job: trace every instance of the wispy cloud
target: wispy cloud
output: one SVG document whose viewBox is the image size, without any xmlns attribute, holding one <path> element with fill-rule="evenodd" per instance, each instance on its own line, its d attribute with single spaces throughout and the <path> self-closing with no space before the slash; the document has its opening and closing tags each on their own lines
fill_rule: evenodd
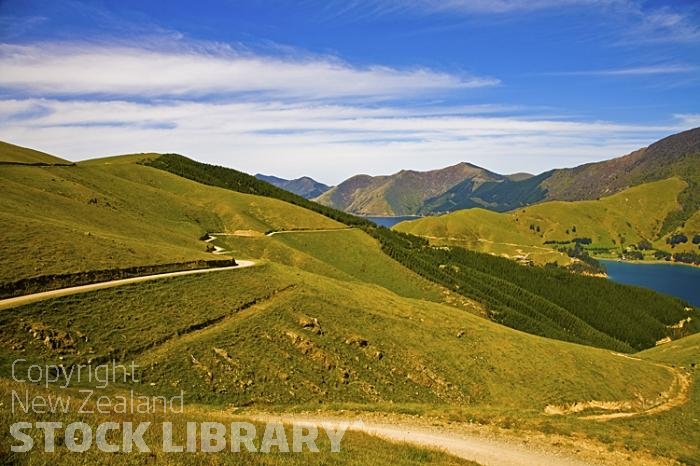
<svg viewBox="0 0 700 466">
<path fill-rule="evenodd" d="M 695 127 L 700 127 L 700 113 L 696 114 L 675 114 L 674 117 L 685 126 L 690 128 Z"/>
<path fill-rule="evenodd" d="M 497 14 L 528 11 L 534 11 L 582 6 L 603 6 L 620 4 L 625 0 L 371 0 L 359 1 L 358 0 L 346 2 L 345 13 L 355 13 L 363 8 L 370 9 L 374 16 L 393 14 L 400 12 L 426 12 L 430 13 L 445 12 Z"/>
<path fill-rule="evenodd" d="M 620 3 L 620 0 L 450 0 L 443 2 L 424 0 L 424 3 L 433 4 L 438 7 L 464 10 L 474 12 L 497 13 L 544 10 L 549 9 L 558 9 L 566 7 L 595 6 L 606 6 Z"/>
<path fill-rule="evenodd" d="M 451 97 L 473 96 L 500 83 L 494 78 L 447 73 L 428 69 L 400 69 L 383 66 L 355 66 L 333 57 L 312 56 L 292 50 L 277 54 L 263 54 L 222 45 L 177 41 L 170 45 L 158 40 L 117 45 L 91 44 L 60 44 L 0 45 L 0 90 L 15 97 L 0 100 L 0 139 L 44 150 L 71 159 L 144 151 L 179 152 L 202 160 L 253 172 L 268 172 L 287 177 L 310 175 L 333 184 L 357 172 L 388 173 L 404 168 L 429 169 L 466 160 L 500 172 L 543 171 L 557 165 L 575 165 L 626 153 L 665 135 L 686 128 L 690 118 L 674 120 L 670 125 L 639 125 L 600 121 L 583 121 L 544 114 L 543 110 L 500 104 L 460 104 L 466 100 Z M 667 65 L 665 72 L 682 73 L 683 65 Z M 616 69 L 602 72 L 620 75 L 631 71 Z M 651 72 L 638 67 L 636 73 Z"/>
<path fill-rule="evenodd" d="M 233 95 L 251 93 L 265 93 L 279 96 L 313 98 L 366 97 L 383 99 L 400 96 L 428 94 L 435 91 L 460 90 L 498 85 L 498 79 L 485 77 L 459 76 L 426 69 L 401 70 L 384 66 L 355 67 L 331 57 L 320 58 L 308 57 L 289 59 L 239 52 L 228 47 L 184 48 L 173 50 L 159 50 L 123 46 L 38 44 L 25 46 L 0 44 L 0 88 L 18 90 L 33 95 L 80 95 L 93 94 L 154 97 L 177 96 Z"/>
<path fill-rule="evenodd" d="M 700 39 L 700 18 L 697 11 L 693 12 L 674 10 L 668 7 L 656 9 L 644 9 L 640 4 L 630 3 L 626 9 L 634 23 L 623 32 L 623 40 L 629 44 L 649 42 L 662 43 L 666 42 L 685 43 L 697 43 Z"/>
<path fill-rule="evenodd" d="M 519 17 L 526 13 L 567 13 L 585 10 L 599 14 L 611 28 L 610 32 L 615 38 L 611 43 L 628 45 L 643 44 L 651 42 L 665 43 L 692 43 L 700 40 L 700 21 L 698 7 L 678 2 L 662 7 L 640 0 L 352 0 L 344 3 L 348 6 L 335 14 L 350 15 L 367 19 L 402 14 L 425 14 L 429 15 L 442 14 L 454 16 L 469 17 L 476 15 L 491 17 Z"/>
<path fill-rule="evenodd" d="M 13 38 L 21 35 L 28 31 L 42 26 L 48 21 L 47 17 L 35 15 L 34 16 L 20 17 L 12 15 L 5 15 L 0 11 L 0 37 L 7 39 Z"/>
<path fill-rule="evenodd" d="M 566 71 L 562 72 L 541 73 L 541 75 L 556 76 L 590 76 L 613 77 L 636 76 L 682 74 L 695 72 L 699 71 L 697 66 L 679 65 L 654 65 L 652 66 L 644 66 L 623 68 L 611 69 L 587 70 Z"/>
</svg>

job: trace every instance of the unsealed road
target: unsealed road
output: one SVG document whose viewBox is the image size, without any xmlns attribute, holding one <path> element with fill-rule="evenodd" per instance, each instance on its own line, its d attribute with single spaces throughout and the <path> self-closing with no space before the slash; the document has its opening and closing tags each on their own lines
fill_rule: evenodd
<svg viewBox="0 0 700 466">
<path fill-rule="evenodd" d="M 181 276 L 239 269 L 255 266 L 258 262 L 246 260 L 237 260 L 238 265 L 225 267 L 189 270 L 149 275 L 108 281 L 91 284 L 53 290 L 0 300 L 0 311 L 39 301 L 97 290 L 121 286 L 130 284 Z"/>
<path fill-rule="evenodd" d="M 487 466 L 588 466 L 601 464 L 597 462 L 589 462 L 573 456 L 527 446 L 511 441 L 488 438 L 475 434 L 451 432 L 429 427 L 398 424 L 389 424 L 369 422 L 353 422 L 347 430 L 362 432 L 396 442 L 403 442 L 445 451 L 449 454 Z M 303 415 L 283 414 L 281 415 L 261 415 L 245 416 L 256 421 L 320 425 L 324 423 L 337 424 L 342 420 L 338 418 L 307 417 Z"/>
</svg>

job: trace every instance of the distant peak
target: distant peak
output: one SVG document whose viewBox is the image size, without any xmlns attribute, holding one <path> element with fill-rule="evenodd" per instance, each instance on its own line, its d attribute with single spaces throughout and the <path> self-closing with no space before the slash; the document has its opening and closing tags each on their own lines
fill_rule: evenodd
<svg viewBox="0 0 700 466">
<path fill-rule="evenodd" d="M 528 179 L 534 177 L 535 175 L 525 172 L 517 172 L 519 173 L 515 173 L 507 175 L 505 177 L 512 181 L 520 181 Z"/>
</svg>

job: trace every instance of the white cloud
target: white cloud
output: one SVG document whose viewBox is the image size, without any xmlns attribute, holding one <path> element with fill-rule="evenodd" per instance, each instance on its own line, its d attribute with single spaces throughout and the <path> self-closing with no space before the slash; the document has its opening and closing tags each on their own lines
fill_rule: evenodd
<svg viewBox="0 0 700 466">
<path fill-rule="evenodd" d="M 679 125 L 661 126 L 627 125 L 604 122 L 582 122 L 502 115 L 467 107 L 461 113 L 452 108 L 417 110 L 387 106 L 374 108 L 343 105 L 301 104 L 259 102 L 217 104 L 205 102 L 142 103 L 119 101 L 64 101 L 40 99 L 0 100 L 0 139 L 44 150 L 69 159 L 81 159 L 113 154 L 152 151 L 181 153 L 203 161 L 226 165 L 249 172 L 265 172 L 286 177 L 309 175 L 326 182 L 335 183 L 356 173 L 385 174 L 406 168 L 429 169 L 466 161 L 500 172 L 543 171 L 558 166 L 569 166 L 624 154 L 687 126 Z"/>
<path fill-rule="evenodd" d="M 700 39 L 700 29 L 697 16 L 690 14 L 684 14 L 679 11 L 675 11 L 667 7 L 648 11 L 643 9 L 639 6 L 636 6 L 630 10 L 637 18 L 637 24 L 627 31 L 628 40 L 631 42 L 676 42 L 697 43 Z"/>
<path fill-rule="evenodd" d="M 700 127 L 700 114 L 675 114 L 674 117 L 681 122 L 684 126 L 689 127 Z"/>
<path fill-rule="evenodd" d="M 544 171 L 558 165 L 572 165 L 621 155 L 678 130 L 687 128 L 685 120 L 669 126 L 654 126 L 575 121 L 533 114 L 531 109 L 502 105 L 426 105 L 431 92 L 443 98 L 465 90 L 498 84 L 494 79 L 452 75 L 425 69 L 401 70 L 384 67 L 356 67 L 332 58 L 306 57 L 292 59 L 241 53 L 222 46 L 177 44 L 174 48 L 152 43 L 143 47 L 63 44 L 0 45 L 0 86 L 17 97 L 0 101 L 0 139 L 31 147 L 74 160 L 114 154 L 150 151 L 181 153 L 206 162 L 222 164 L 250 172 L 265 172 L 285 177 L 308 175 L 332 184 L 359 172 L 390 173 L 404 168 L 427 169 L 468 161 L 499 172 Z M 395 99 L 405 103 L 399 106 L 389 104 Z"/>
<path fill-rule="evenodd" d="M 39 44 L 23 46 L 3 44 L 0 48 L 0 87 L 19 90 L 35 95 L 78 95 L 93 94 L 150 97 L 166 96 L 185 97 L 261 93 L 314 99 L 352 97 L 386 98 L 450 90 L 458 90 L 498 85 L 498 79 L 460 76 L 424 69 L 402 70 L 386 67 L 354 67 L 331 58 L 308 58 L 295 60 L 239 53 L 219 46 L 214 50 L 154 50 L 132 47 Z"/>
</svg>

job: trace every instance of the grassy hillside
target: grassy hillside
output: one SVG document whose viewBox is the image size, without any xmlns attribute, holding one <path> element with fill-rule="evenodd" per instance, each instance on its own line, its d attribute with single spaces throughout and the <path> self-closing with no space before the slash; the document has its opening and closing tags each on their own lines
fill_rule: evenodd
<svg viewBox="0 0 700 466">
<path fill-rule="evenodd" d="M 238 406 L 293 405 L 336 403 L 414 403 L 487 406 L 542 411 L 547 404 L 559 404 L 581 399 L 629 399 L 640 393 L 651 399 L 671 383 L 670 372 L 655 365 L 621 357 L 606 351 L 532 336 L 503 327 L 450 306 L 404 298 L 376 286 L 333 279 L 276 264 L 261 267 L 178 278 L 106 290 L 27 305 L 0 316 L 3 375 L 7 375 L 10 361 L 21 356 L 33 362 L 54 362 L 61 356 L 64 364 L 106 360 L 136 361 L 142 369 L 140 391 L 167 394 L 185 390 L 188 401 Z M 605 379 L 599 374 L 616 374 Z M 51 344 L 44 344 L 46 334 Z"/>
<path fill-rule="evenodd" d="M 65 426 L 74 422 L 85 422 L 93 428 L 105 422 L 115 422 L 121 425 L 126 422 L 131 422 L 136 426 L 143 422 L 151 423 L 142 438 L 152 453 L 118 454 L 118 464 L 135 466 L 150 462 L 159 464 L 198 465 L 225 464 L 300 466 L 314 463 L 350 466 L 363 466 L 367 464 L 388 464 L 404 466 L 421 465 L 479 466 L 472 462 L 450 456 L 442 452 L 403 444 L 393 443 L 361 433 L 348 431 L 343 435 L 339 452 L 333 453 L 327 436 L 320 429 L 316 442 L 319 452 L 310 452 L 305 444 L 301 453 L 280 452 L 276 446 L 271 447 L 270 453 L 250 453 L 244 445 L 239 452 L 232 452 L 225 448 L 222 452 L 172 453 L 163 451 L 163 439 L 161 423 L 172 422 L 174 443 L 182 445 L 187 437 L 187 423 L 217 422 L 228 426 L 233 422 L 249 422 L 246 418 L 206 407 L 198 406 L 187 407 L 184 414 L 176 415 L 162 413 L 146 414 L 97 413 L 98 405 L 90 399 L 83 410 L 96 413 L 87 415 L 77 413 L 77 408 L 67 413 L 53 414 L 50 418 L 51 422 L 60 422 Z M 0 460 L 5 464 L 67 465 L 84 464 L 116 464 L 115 453 L 103 452 L 94 447 L 84 452 L 71 452 L 61 443 L 63 429 L 58 429 L 55 451 L 50 454 L 43 453 L 37 446 L 28 453 L 12 453 L 9 446 L 17 443 L 9 434 L 9 429 L 1 429 L 0 434 Z M 47 390 L 41 387 L 0 379 L 0 395 L 4 399 L 11 399 L 13 390 L 22 393 L 27 391 L 30 398 L 37 397 L 71 396 L 81 401 L 85 396 L 74 389 L 64 390 Z M 0 423 L 4 426 L 28 419 L 3 409 L 0 413 Z M 266 426 L 258 422 L 252 422 L 256 433 L 255 448 L 259 451 Z M 43 445 L 44 434 L 38 429 L 25 429 L 37 445 Z M 284 426 L 288 443 L 292 445 L 292 426 Z M 122 395 L 129 392 L 111 391 L 108 396 Z M 201 446 L 202 438 L 198 432 L 196 444 Z M 113 440 L 108 435 L 107 439 L 118 445 L 120 438 Z"/>
<path fill-rule="evenodd" d="M 212 242 L 231 251 L 235 257 L 259 260 L 259 267 L 167 279 L 74 295 L 27 305 L 0 314 L 0 392 L 6 401 L 16 384 L 9 381 L 12 360 L 23 358 L 29 364 L 137 361 L 142 384 L 113 388 L 154 395 L 174 395 L 184 390 L 189 412 L 175 421 L 180 432 L 186 419 L 225 419 L 234 408 L 320 409 L 355 408 L 413 413 L 444 412 L 453 422 L 481 421 L 511 429 L 522 422 L 541 430 L 579 432 L 601 439 L 608 427 L 583 426 L 584 420 L 544 416 L 545 407 L 595 399 L 625 405 L 630 399 L 661 404 L 673 386 L 674 370 L 651 360 L 638 360 L 612 352 L 648 347 L 669 330 L 665 326 L 697 313 L 684 311 L 682 302 L 648 291 L 555 270 L 522 267 L 510 261 L 457 248 L 431 247 L 418 237 L 397 233 L 300 198 L 234 170 L 204 165 L 181 157 L 141 154 L 123 158 L 97 160 L 71 167 L 8 167 L 0 171 L 4 196 L 1 200 L 5 241 L 2 272 L 8 277 L 143 261 L 172 261 L 172 256 L 212 258 L 199 238 L 205 232 L 224 232 Z M 449 464 L 451 457 L 352 435 L 347 455 L 320 459 L 349 465 L 376 462 Z M 629 445 L 673 457 L 695 458 L 694 435 L 665 440 L 663 445 L 642 445 L 644 420 L 624 420 L 630 427 L 614 427 L 618 438 L 631 438 Z M 667 425 L 686 434 L 695 424 L 672 411 Z M 474 315 L 483 310 L 492 319 L 529 332 L 602 348 L 549 339 L 514 330 Z M 75 462 L 62 448 L 52 462 Z M 18 418 L 5 410 L 0 415 L 3 425 Z M 85 461 L 102 462 L 105 458 L 93 450 Z M 1 434 L 0 454 L 7 455 L 6 433 Z M 252 457 L 252 461 L 275 462 L 280 457 Z M 62 420 L 96 420 L 67 414 Z M 287 464 L 309 461 L 290 455 Z M 195 454 L 182 461 L 206 462 Z M 156 451 L 155 460 L 170 460 Z M 153 167 L 136 164 L 146 159 Z M 270 229 L 281 233 L 264 236 Z"/>
<path fill-rule="evenodd" d="M 213 242 L 238 257 L 256 257 L 291 266 L 325 276 L 347 281 L 359 281 L 380 286 L 406 297 L 425 299 L 438 302 L 468 302 L 463 298 L 457 300 L 459 296 L 419 276 L 382 253 L 381 248 L 377 241 L 359 229 L 346 230 L 307 232 L 289 232 L 268 237 L 222 236 Z M 477 312 L 480 306 L 470 301 L 466 307 Z"/>
<path fill-rule="evenodd" d="M 10 163 L 10 164 L 51 165 L 59 164 L 60 165 L 70 165 L 72 162 L 42 152 L 0 141 L 0 165 Z"/>
<path fill-rule="evenodd" d="M 403 237 L 358 218 L 319 205 L 232 170 L 204 165 L 181 157 L 141 154 L 127 157 L 102 159 L 67 167 L 8 167 L 0 173 L 5 195 L 0 201 L 0 213 L 10 227 L 4 230 L 2 280 L 7 281 L 53 273 L 183 261 L 214 257 L 200 239 L 204 232 L 220 231 L 235 232 L 306 229 L 331 229 L 354 225 L 375 238 L 371 240 L 360 232 L 328 233 L 345 235 L 342 240 L 322 234 L 315 237 L 274 235 L 266 244 L 254 239 L 236 239 L 237 243 L 221 243 L 243 258 L 267 257 L 311 270 L 315 268 L 330 276 L 374 283 L 406 296 L 457 303 L 507 325 L 539 335 L 626 351 L 648 347 L 669 333 L 665 326 L 680 321 L 681 302 L 633 288 L 611 288 L 605 281 L 591 281 L 540 269 L 530 273 L 507 261 L 495 262 L 490 257 L 427 247 L 418 238 Z M 177 171 L 189 177 L 220 186 L 265 195 L 259 196 L 199 184 L 136 162 L 146 159 L 153 165 Z M 626 317 L 626 299 L 637 303 L 633 316 Z M 597 296 L 592 306 L 584 289 Z M 612 320 L 606 315 L 611 309 L 620 314 Z"/>
<path fill-rule="evenodd" d="M 396 225 L 397 230 L 428 237 L 437 244 L 457 244 L 479 251 L 532 261 L 541 264 L 555 260 L 561 264 L 569 264 L 571 260 L 566 254 L 556 251 L 564 247 L 571 247 L 575 238 L 590 238 L 592 242 L 589 247 L 595 250 L 608 250 L 613 254 L 622 252 L 631 245 L 637 245 L 644 239 L 666 250 L 663 228 L 665 218 L 680 209 L 678 198 L 688 185 L 678 177 L 665 180 L 647 183 L 598 200 L 569 202 L 553 201 L 522 208 L 506 213 L 496 213 L 480 209 L 463 210 L 439 217 L 430 217 Z M 694 227 L 694 220 L 686 224 L 687 230 Z"/>
<path fill-rule="evenodd" d="M 686 338 L 637 353 L 639 357 L 664 363 L 671 364 L 680 365 L 687 368 L 698 368 L 700 365 L 700 335 L 694 335 Z"/>
<path fill-rule="evenodd" d="M 227 168 L 206 165 L 175 155 L 165 155 L 151 161 L 150 165 L 203 182 L 246 192 L 264 193 L 305 207 L 361 229 L 378 240 L 384 253 L 414 272 L 470 300 L 484 305 L 486 313 L 491 319 L 517 329 L 544 336 L 623 351 L 647 348 L 665 336 L 676 334 L 666 327 L 682 319 L 684 304 L 679 300 L 645 290 L 612 284 L 605 280 L 580 277 L 561 271 L 540 268 L 525 269 L 512 262 L 482 254 L 470 253 L 460 248 L 449 249 L 429 247 L 425 240 L 414 236 L 404 235 L 379 227 L 367 221 L 312 202 L 262 182 L 250 176 Z M 629 302 L 635 302 L 635 307 L 630 311 Z M 688 331 L 696 331 L 694 323 Z"/>
<path fill-rule="evenodd" d="M 130 389 L 146 394 L 169 395 L 185 390 L 186 415 L 162 419 L 160 415 L 129 416 L 128 420 L 173 421 L 179 433 L 187 420 L 232 420 L 227 413 L 243 406 L 268 409 L 354 409 L 441 413 L 453 422 L 477 421 L 515 429 L 535 428 L 582 438 L 581 433 L 598 439 L 616 449 L 646 450 L 689 461 L 697 457 L 692 421 L 679 410 L 654 417 L 599 424 L 577 418 L 543 416 L 544 406 L 585 400 L 626 401 L 643 397 L 651 403 L 670 386 L 673 377 L 669 369 L 602 350 L 531 336 L 489 322 L 452 307 L 405 298 L 375 286 L 324 277 L 273 263 L 263 267 L 165 280 L 37 303 L 0 315 L 0 393 L 9 400 L 11 388 L 56 396 L 57 392 L 8 381 L 11 361 L 19 357 L 38 363 L 99 361 L 114 358 L 125 363 L 135 359 L 141 370 L 139 384 L 113 386 L 103 394 L 114 395 Z M 359 435 L 350 435 L 341 455 L 332 457 L 334 464 L 364 464 L 370 454 L 373 462 L 451 464 L 446 456 L 409 447 L 397 446 Z M 280 464 L 304 464 L 308 456 L 266 457 L 252 456 L 249 461 L 288 461 Z M 61 415 L 59 421 L 103 422 L 105 416 Z M 672 418 L 669 431 L 644 429 L 652 420 Z M 61 447 L 51 461 L 71 463 L 75 458 Z M 4 424 L 19 420 L 6 409 L 1 416 Z M 199 455 L 184 458 L 194 465 L 206 460 Z M 101 462 L 102 455 L 93 448 L 89 457 Z M 156 456 L 161 462 L 168 459 L 156 446 Z M 158 437 L 146 436 L 147 444 L 158 444 Z M 110 414 L 109 421 L 122 420 L 119 414 Z M 50 337 L 51 346 L 44 343 L 45 335 Z M 1 441 L 3 454 L 9 442 Z"/>
<path fill-rule="evenodd" d="M 700 365 L 700 335 L 695 335 L 639 353 L 634 355 L 644 360 L 672 366 L 691 377 L 691 384 L 686 402 L 680 407 L 652 416 L 645 416 L 629 419 L 621 419 L 599 424 L 595 423 L 586 425 L 576 423 L 568 428 L 587 430 L 590 436 L 604 440 L 612 445 L 624 445 L 633 450 L 644 449 L 658 455 L 674 457 L 682 464 L 695 465 L 700 464 L 700 381 L 698 369 Z"/>
<path fill-rule="evenodd" d="M 6 166 L 0 170 L 0 218 L 3 224 L 0 264 L 0 282 L 47 274 L 185 261 L 216 257 L 206 251 L 206 244 L 199 239 L 207 231 L 232 230 L 254 230 L 261 231 L 296 228 L 335 228 L 344 226 L 323 216 L 278 200 L 239 193 L 207 186 L 138 164 L 106 159 L 67 167 Z"/>
<path fill-rule="evenodd" d="M 585 444 L 588 438 L 600 442 L 599 448 L 622 453 L 618 460 L 610 464 L 638 464 L 636 459 L 631 459 L 632 452 L 648 452 L 657 456 L 669 458 L 669 464 L 700 465 L 700 430 L 697 423 L 700 418 L 700 384 L 698 368 L 700 364 L 700 335 L 694 335 L 629 356 L 635 360 L 656 363 L 690 379 L 690 385 L 684 393 L 668 389 L 665 393 L 667 401 L 678 402 L 675 407 L 644 415 L 622 416 L 604 421 L 586 419 L 592 410 L 585 410 L 581 413 L 545 416 L 535 412 L 511 411 L 507 418 L 512 429 L 520 432 L 526 438 L 529 432 L 536 431 L 562 435 L 566 438 L 572 438 L 575 445 Z M 457 410 L 438 409 L 432 412 L 444 418 L 453 420 L 461 416 L 484 420 L 485 409 L 467 407 Z M 655 409 L 650 401 L 636 397 L 636 401 L 646 403 L 647 408 Z M 580 399 L 579 403 L 584 404 L 592 399 Z M 600 410 L 597 414 L 608 413 L 612 411 Z M 604 378 L 611 374 L 600 374 Z"/>
</svg>

